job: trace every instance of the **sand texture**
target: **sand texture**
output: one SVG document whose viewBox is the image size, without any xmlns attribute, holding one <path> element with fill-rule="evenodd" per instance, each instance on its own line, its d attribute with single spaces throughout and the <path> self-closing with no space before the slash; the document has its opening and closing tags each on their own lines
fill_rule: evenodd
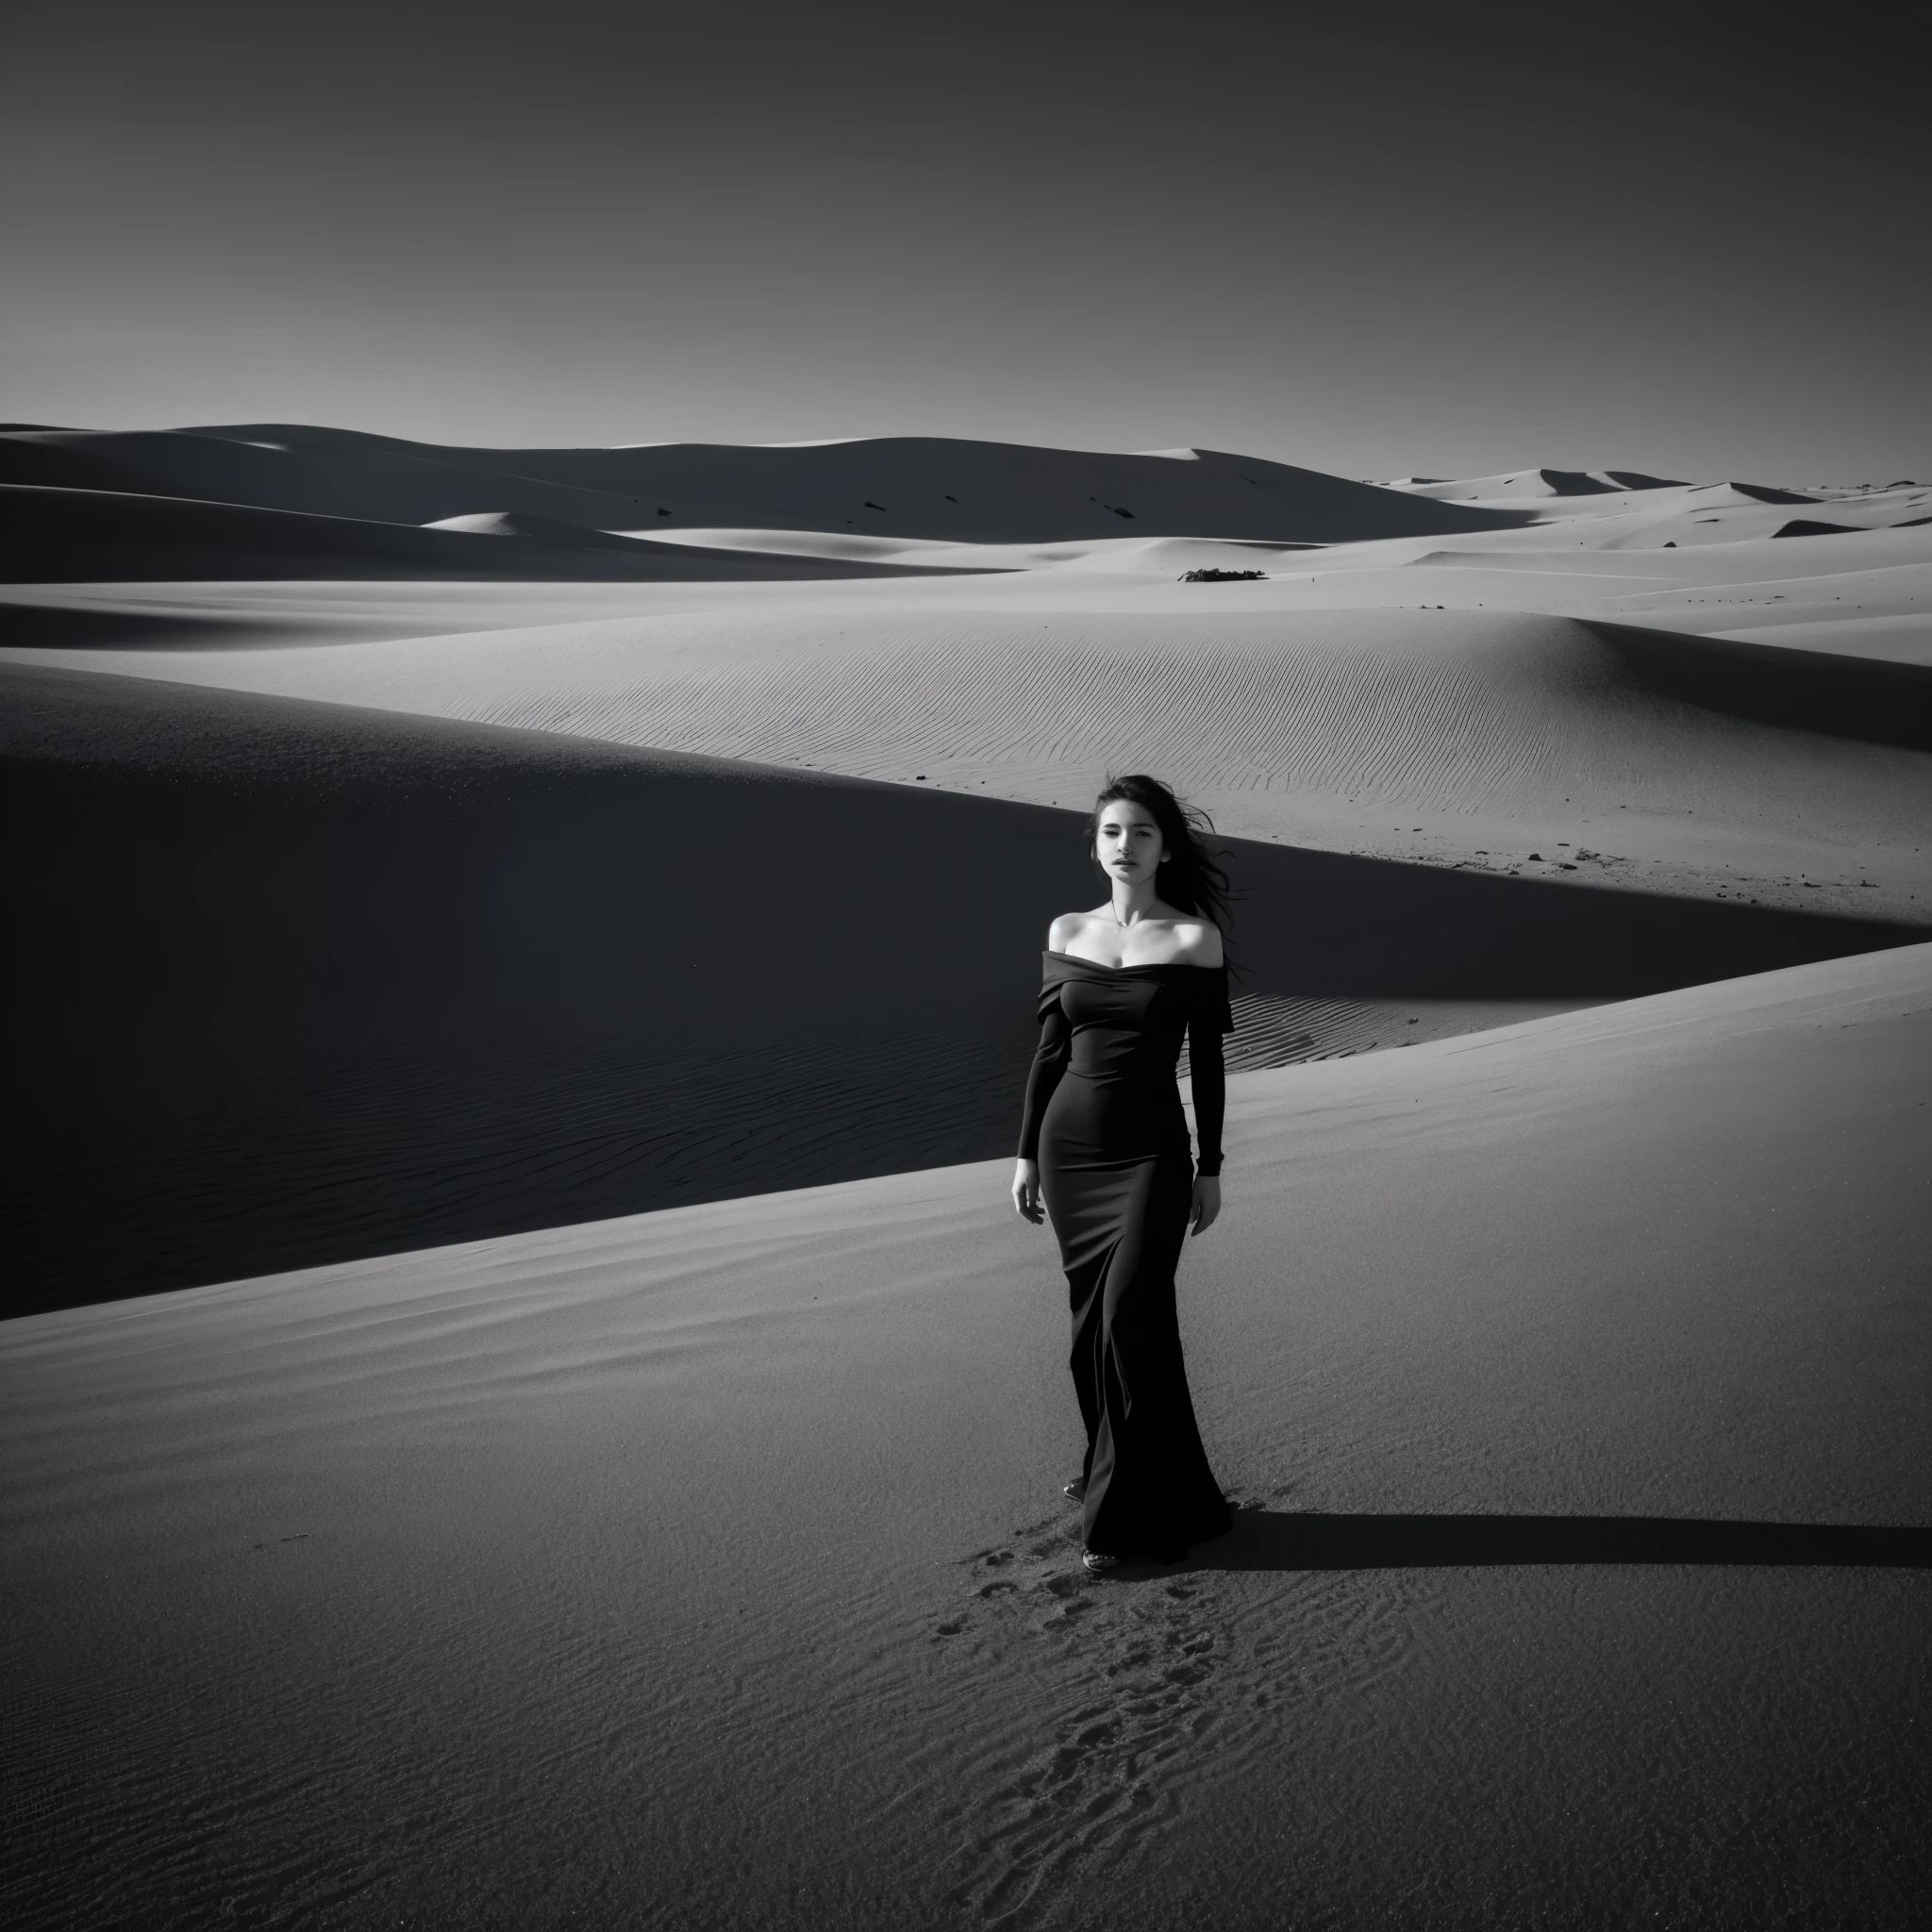
<svg viewBox="0 0 1932 1932">
<path fill-rule="evenodd" d="M 11 1732 L 6 1896 L 25 1923 L 629 1923 L 665 1926 L 1183 1924 L 1245 1926 L 1668 1923 L 1907 1926 L 1929 1887 L 1926 1621 L 1927 1174 L 1932 948 L 1919 946 L 1667 994 L 1390 1055 L 1234 1077 L 1228 1147 L 1241 1206 L 1185 1259 L 1182 1319 L 1208 1447 L 1242 1505 L 1235 1533 L 1178 1570 L 1084 1580 L 1056 1487 L 1077 1451 L 1060 1365 L 1062 1293 L 1043 1234 L 1012 1221 L 997 1161 L 690 1208 L 11 1322 L 0 1333 L 10 1681 L 33 1684 L 30 1723 Z"/>
</svg>

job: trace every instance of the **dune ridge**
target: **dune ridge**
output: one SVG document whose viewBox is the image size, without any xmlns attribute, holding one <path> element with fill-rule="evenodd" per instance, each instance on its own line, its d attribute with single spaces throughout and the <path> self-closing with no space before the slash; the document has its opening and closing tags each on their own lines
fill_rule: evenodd
<svg viewBox="0 0 1932 1932">
<path fill-rule="evenodd" d="M 1123 531 L 1324 541 L 1499 528 L 1520 520 L 1516 512 L 1424 502 L 1393 491 L 1287 465 L 1210 451 L 1120 455 L 937 438 L 862 439 L 800 445 L 658 444 L 608 449 L 496 451 L 435 447 L 352 432 L 271 424 L 162 432 L 0 432 L 0 484 L 219 501 L 279 511 L 421 525 L 475 514 L 526 514 L 599 531 L 739 525 L 1000 543 L 1113 535 Z"/>
<path fill-rule="evenodd" d="M 1415 477 L 1398 479 L 1389 486 L 1443 502 L 1514 501 L 1527 498 L 1591 496 L 1682 487 L 1675 479 L 1659 478 L 1630 471 L 1584 471 L 1535 468 L 1480 478 L 1444 479 Z"/>
</svg>

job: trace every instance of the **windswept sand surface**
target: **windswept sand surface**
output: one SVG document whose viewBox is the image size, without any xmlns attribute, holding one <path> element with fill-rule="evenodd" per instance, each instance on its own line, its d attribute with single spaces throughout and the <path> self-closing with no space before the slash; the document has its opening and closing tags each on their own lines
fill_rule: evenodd
<svg viewBox="0 0 1932 1932">
<path fill-rule="evenodd" d="M 8 1733 L 5 1900 L 17 1924 L 608 1924 L 704 1926 L 1550 1924 L 1913 1925 L 1932 1887 L 1927 1403 L 1932 946 L 1702 987 L 1412 1050 L 1235 1078 L 1228 1138 L 1238 1205 L 1184 1262 L 1183 1322 L 1209 1452 L 1242 1505 L 1236 1531 L 1179 1570 L 1085 1580 L 1056 1488 L 1078 1448 L 1061 1370 L 1061 1291 L 1044 1235 L 1011 1219 L 997 1161 L 685 1209 L 12 1322 L 0 1330 L 8 1682 L 31 1690 Z"/>
</svg>

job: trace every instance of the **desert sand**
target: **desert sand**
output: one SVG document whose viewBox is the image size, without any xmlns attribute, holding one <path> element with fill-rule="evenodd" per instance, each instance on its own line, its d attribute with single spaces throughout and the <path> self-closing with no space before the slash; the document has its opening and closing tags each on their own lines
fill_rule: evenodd
<svg viewBox="0 0 1932 1932">
<path fill-rule="evenodd" d="M 1912 1924 L 1932 1890 L 1926 1663 L 1932 1245 L 1932 488 L 1679 482 L 1622 469 L 1367 484 L 1208 451 L 1116 456 L 944 441 L 484 453 L 261 425 L 164 435 L 1 434 L 0 742 L 9 909 L 10 1273 L 0 1341 L 14 1809 L 0 1898 L 24 1924 Z M 1052 912 L 1093 899 L 1079 817 L 1106 768 L 1154 769 L 1215 813 L 1241 887 L 1225 1212 L 1181 1274 L 1191 1380 L 1239 1527 L 1177 1569 L 1088 1580 L 1058 1488 L 1078 1459 L 1054 1252 L 1004 1199 L 1041 937 Z"/>
</svg>

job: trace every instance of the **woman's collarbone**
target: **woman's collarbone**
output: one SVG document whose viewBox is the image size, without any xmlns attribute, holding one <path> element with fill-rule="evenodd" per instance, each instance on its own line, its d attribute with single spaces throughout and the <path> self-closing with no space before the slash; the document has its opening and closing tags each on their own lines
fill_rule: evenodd
<svg viewBox="0 0 1932 1932">
<path fill-rule="evenodd" d="M 1142 923 L 1153 929 L 1148 935 L 1162 941 L 1157 957 L 1126 957 L 1130 950 L 1139 955 L 1141 949 L 1108 946 L 1108 928 L 1093 915 L 1088 915 L 1072 942 L 1060 948 L 1070 957 L 1114 971 L 1148 966 L 1198 964 L 1202 962 L 1185 957 L 1187 948 L 1174 927 L 1182 922 L 1171 918 Z"/>
</svg>

